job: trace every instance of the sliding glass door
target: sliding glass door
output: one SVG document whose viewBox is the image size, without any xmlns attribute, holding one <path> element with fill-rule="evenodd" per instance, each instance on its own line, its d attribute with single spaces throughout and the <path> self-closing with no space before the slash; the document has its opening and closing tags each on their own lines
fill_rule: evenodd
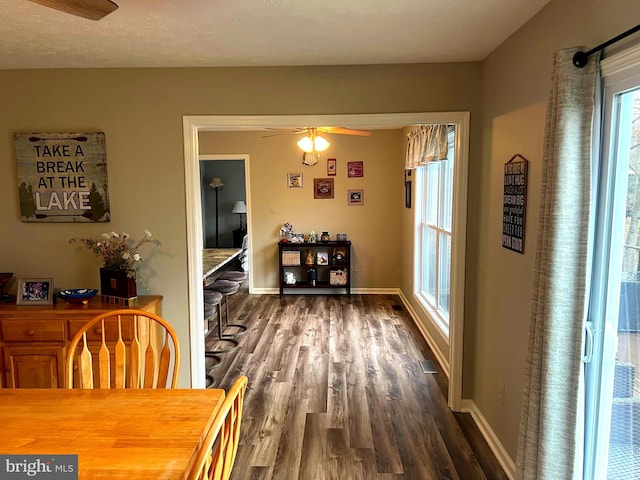
<svg viewBox="0 0 640 480">
<path fill-rule="evenodd" d="M 586 408 L 585 429 L 586 437 L 584 478 L 588 480 L 600 479 L 621 480 L 640 479 L 640 73 L 631 66 L 605 78 L 602 153 L 594 175 L 594 191 L 596 219 L 591 297 L 585 347 Z"/>
</svg>

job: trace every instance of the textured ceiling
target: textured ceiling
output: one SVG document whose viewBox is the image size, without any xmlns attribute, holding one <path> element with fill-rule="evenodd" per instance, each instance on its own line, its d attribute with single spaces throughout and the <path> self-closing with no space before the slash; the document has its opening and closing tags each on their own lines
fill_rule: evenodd
<svg viewBox="0 0 640 480">
<path fill-rule="evenodd" d="M 0 0 L 0 68 L 181 67 L 313 65 L 339 65 L 480 61 L 543 7 L 550 0 L 325 0 L 317 2 L 308 0 L 115 0 L 121 8 L 99 21 L 86 20 L 24 0 Z"/>
</svg>

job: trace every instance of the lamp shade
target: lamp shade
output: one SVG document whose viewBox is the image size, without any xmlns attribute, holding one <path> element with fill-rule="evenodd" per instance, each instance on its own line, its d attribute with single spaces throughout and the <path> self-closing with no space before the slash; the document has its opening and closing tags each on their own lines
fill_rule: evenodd
<svg viewBox="0 0 640 480">
<path fill-rule="evenodd" d="M 236 201 L 232 209 L 232 213 L 243 214 L 243 213 L 247 213 L 247 209 L 246 205 L 244 201 Z"/>
<path fill-rule="evenodd" d="M 311 138 L 307 136 L 305 136 L 297 142 L 297 144 L 303 151 L 308 153 L 313 151 L 313 142 Z"/>
<path fill-rule="evenodd" d="M 215 189 L 220 188 L 222 188 L 224 185 L 220 177 L 215 177 L 209 185 L 210 187 Z"/>
<path fill-rule="evenodd" d="M 330 145 L 328 141 L 322 137 L 318 136 L 317 135 L 314 139 L 314 150 L 320 152 L 326 150 L 329 146 Z"/>
</svg>

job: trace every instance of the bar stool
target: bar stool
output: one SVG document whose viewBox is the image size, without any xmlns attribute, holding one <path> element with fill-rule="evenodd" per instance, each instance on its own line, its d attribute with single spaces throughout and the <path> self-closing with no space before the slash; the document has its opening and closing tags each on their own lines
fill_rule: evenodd
<svg viewBox="0 0 640 480">
<path fill-rule="evenodd" d="M 239 289 L 240 284 L 238 282 L 222 279 L 218 279 L 205 287 L 205 292 L 210 291 L 218 292 L 223 295 L 225 307 L 225 319 L 224 326 L 230 328 L 236 328 L 239 330 L 234 333 L 225 335 L 228 337 L 241 335 L 245 333 L 247 329 L 245 325 L 229 323 L 228 297 L 236 293 Z"/>
<path fill-rule="evenodd" d="M 220 348 L 205 351 L 205 357 L 220 360 L 215 364 L 217 365 L 221 364 L 221 360 L 218 354 L 222 354 L 230 352 L 238 348 L 239 344 L 238 341 L 222 333 L 222 315 L 221 304 L 223 296 L 220 292 L 208 290 L 203 291 L 204 302 L 205 318 L 210 319 L 213 315 L 213 310 L 216 309 L 218 316 L 217 327 L 218 332 L 217 339 L 218 342 L 227 342 L 231 344 L 231 346 L 227 348 Z"/>
<path fill-rule="evenodd" d="M 223 272 L 218 276 L 217 280 L 225 280 L 234 281 L 240 284 L 247 280 L 248 276 L 247 272 L 238 271 L 234 271 L 228 270 Z"/>
</svg>

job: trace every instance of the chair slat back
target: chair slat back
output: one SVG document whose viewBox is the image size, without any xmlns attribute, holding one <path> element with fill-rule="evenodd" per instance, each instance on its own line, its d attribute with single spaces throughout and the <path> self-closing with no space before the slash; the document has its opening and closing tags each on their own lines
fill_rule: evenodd
<svg viewBox="0 0 640 480">
<path fill-rule="evenodd" d="M 80 364 L 79 371 L 81 386 L 81 388 L 93 389 L 93 375 L 92 360 L 90 351 L 89 351 L 86 339 L 86 332 L 83 332 L 82 338 L 83 340 L 83 349 L 80 355 Z"/>
<path fill-rule="evenodd" d="M 228 392 L 219 411 L 218 411 L 194 462 L 194 466 L 189 476 L 189 480 L 228 480 L 235 462 L 238 446 L 243 407 L 243 403 L 248 381 L 246 376 L 240 376 L 234 383 Z"/>
<path fill-rule="evenodd" d="M 135 309 L 122 309 L 112 311 L 99 315 L 88 322 L 77 332 L 70 344 L 66 362 L 67 384 L 68 388 L 74 388 L 74 381 L 81 388 L 127 388 L 176 388 L 180 361 L 180 352 L 177 334 L 168 322 L 155 314 Z"/>
<path fill-rule="evenodd" d="M 140 370 L 141 366 L 140 360 L 141 352 L 141 347 L 138 336 L 138 331 L 137 324 L 138 323 L 134 322 L 133 327 L 133 337 L 130 346 L 130 354 L 131 358 L 130 365 L 131 378 L 130 382 L 131 384 L 131 388 L 140 388 L 141 384 L 140 382 L 141 380 Z"/>
<path fill-rule="evenodd" d="M 118 335 L 115 347 L 115 388 L 125 388 L 126 375 L 125 374 L 127 368 L 126 363 L 126 348 L 122 336 L 122 324 L 121 317 L 118 317 Z"/>
<path fill-rule="evenodd" d="M 102 340 L 99 351 L 98 356 L 99 370 L 100 374 L 99 376 L 100 388 L 110 388 L 110 371 L 111 373 L 110 364 L 110 353 L 106 343 L 105 336 L 105 324 L 103 319 L 102 321 L 101 336 Z"/>
</svg>

